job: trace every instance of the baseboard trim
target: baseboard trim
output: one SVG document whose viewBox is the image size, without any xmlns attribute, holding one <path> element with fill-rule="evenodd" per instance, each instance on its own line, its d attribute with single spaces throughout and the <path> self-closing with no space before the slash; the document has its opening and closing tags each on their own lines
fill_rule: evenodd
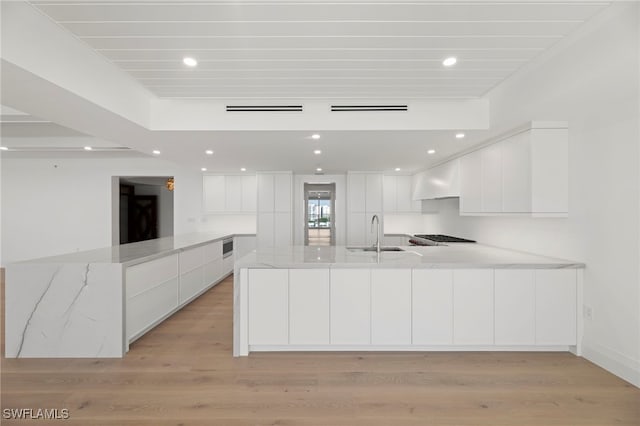
<svg viewBox="0 0 640 426">
<path fill-rule="evenodd" d="M 640 388 L 640 360 L 634 360 L 630 358 L 614 352 L 603 347 L 596 348 L 589 345 L 584 345 L 582 349 L 582 356 L 586 359 L 635 386 Z"/>
</svg>

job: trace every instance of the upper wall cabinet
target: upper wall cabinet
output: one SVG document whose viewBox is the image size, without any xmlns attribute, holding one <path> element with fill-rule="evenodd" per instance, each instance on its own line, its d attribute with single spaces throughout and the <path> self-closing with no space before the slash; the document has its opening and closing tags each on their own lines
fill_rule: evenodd
<svg viewBox="0 0 640 426">
<path fill-rule="evenodd" d="M 256 214 L 256 203 L 257 195 L 255 175 L 203 175 L 203 209 L 205 213 L 234 214 L 243 213 L 252 214 Z"/>
<path fill-rule="evenodd" d="M 414 175 L 412 179 L 413 192 L 412 196 L 413 200 L 419 200 L 443 198 L 460 196 L 460 182 L 459 177 L 460 159 L 454 159 L 431 169 Z"/>
<path fill-rule="evenodd" d="M 568 212 L 568 131 L 566 123 L 533 122 L 526 128 L 520 129 L 494 143 L 464 156 L 460 160 L 460 214 L 465 215 L 502 214 L 532 214 L 538 216 L 566 216 Z"/>
<path fill-rule="evenodd" d="M 421 213 L 421 202 L 412 200 L 412 177 L 407 175 L 396 175 L 394 176 L 383 176 L 383 203 L 384 213 L 388 214 L 403 213 Z"/>
</svg>

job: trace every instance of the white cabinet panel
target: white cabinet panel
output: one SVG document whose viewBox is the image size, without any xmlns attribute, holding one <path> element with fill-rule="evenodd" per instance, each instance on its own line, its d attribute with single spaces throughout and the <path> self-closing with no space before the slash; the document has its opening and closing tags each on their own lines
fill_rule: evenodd
<svg viewBox="0 0 640 426">
<path fill-rule="evenodd" d="M 203 253 L 203 261 L 206 263 L 222 257 L 222 241 L 217 241 L 206 245 L 202 247 Z"/>
<path fill-rule="evenodd" d="M 366 178 L 365 174 L 357 173 L 350 173 L 347 178 L 348 184 L 347 192 L 348 198 L 348 205 L 347 207 L 350 212 L 366 212 Z"/>
<path fill-rule="evenodd" d="M 331 344 L 371 344 L 371 314 L 370 305 L 371 301 L 370 288 L 370 269 L 332 269 L 330 273 L 330 298 Z"/>
<path fill-rule="evenodd" d="M 576 300 L 577 296 L 576 269 L 537 269 L 535 273 L 536 301 L 536 344 L 541 345 L 548 344 L 575 345 L 577 337 Z"/>
<path fill-rule="evenodd" d="M 366 176 L 366 211 L 383 211 L 383 205 L 382 201 L 383 195 L 383 185 L 382 181 L 383 175 L 380 173 L 367 173 Z"/>
<path fill-rule="evenodd" d="M 366 213 L 358 213 L 350 212 L 348 216 L 347 231 L 347 245 L 363 245 L 367 244 L 368 236 L 366 220 Z"/>
<path fill-rule="evenodd" d="M 275 194 L 274 192 L 274 206 L 275 212 L 290 212 L 292 209 L 292 175 L 289 173 L 278 173 L 274 175 Z"/>
<path fill-rule="evenodd" d="M 413 344 L 420 345 L 448 345 L 453 344 L 453 271 L 445 269 L 414 269 L 412 276 L 412 328 Z"/>
<path fill-rule="evenodd" d="M 225 212 L 225 176 L 221 175 L 205 175 L 203 178 L 203 207 L 205 212 L 215 213 L 217 212 Z"/>
<path fill-rule="evenodd" d="M 482 176 L 481 151 L 476 151 L 462 157 L 460 160 L 460 212 L 481 212 L 482 207 L 481 203 L 482 195 Z"/>
<path fill-rule="evenodd" d="M 250 236 L 238 236 L 234 237 L 234 256 L 237 260 L 241 258 L 252 251 L 256 249 L 257 240 L 255 236 Z"/>
<path fill-rule="evenodd" d="M 531 211 L 531 165 L 529 132 L 522 132 L 502 142 L 502 165 L 503 211 L 511 213 L 522 213 Z"/>
<path fill-rule="evenodd" d="M 182 304 L 193 297 L 204 288 L 204 267 L 201 266 L 180 275 L 179 282 L 179 303 Z"/>
<path fill-rule="evenodd" d="M 223 261 L 221 257 L 215 260 L 204 264 L 204 285 L 205 287 L 217 281 L 222 277 L 223 273 Z"/>
<path fill-rule="evenodd" d="M 249 345 L 281 345 L 288 344 L 288 269 L 249 269 L 248 274 L 248 309 Z"/>
<path fill-rule="evenodd" d="M 230 175 L 225 177 L 225 210 L 231 212 L 240 212 L 242 209 L 242 176 Z"/>
<path fill-rule="evenodd" d="M 290 269 L 289 274 L 289 344 L 330 344 L 329 293 L 329 269 Z"/>
<path fill-rule="evenodd" d="M 234 271 L 234 259 L 235 253 L 234 255 L 224 258 L 222 264 L 222 275 L 227 275 Z"/>
<path fill-rule="evenodd" d="M 126 278 L 126 294 L 128 298 L 144 292 L 177 276 L 178 274 L 178 255 L 174 254 L 169 256 L 132 266 L 126 268 L 125 276 Z"/>
<path fill-rule="evenodd" d="M 383 187 L 384 209 L 385 213 L 396 212 L 398 208 L 397 205 L 397 193 L 396 189 L 397 181 L 396 176 L 383 176 Z"/>
<path fill-rule="evenodd" d="M 488 269 L 466 270 L 454 270 L 454 344 L 461 344 L 492 345 L 494 341 L 494 307 L 493 270 Z"/>
<path fill-rule="evenodd" d="M 292 245 L 292 216 L 291 212 L 283 213 L 279 212 L 274 214 L 274 247 L 286 247 Z"/>
<path fill-rule="evenodd" d="M 411 344 L 411 270 L 405 269 L 372 269 L 371 274 L 371 336 L 372 344 L 386 345 L 391 344 Z"/>
<path fill-rule="evenodd" d="M 502 163 L 501 144 L 496 143 L 480 150 L 481 160 L 481 212 L 502 212 Z"/>
<path fill-rule="evenodd" d="M 535 345 L 535 296 L 534 271 L 525 269 L 496 269 L 494 278 L 495 290 L 495 345 Z"/>
<path fill-rule="evenodd" d="M 257 190 L 258 212 L 273 212 L 275 207 L 275 196 L 274 175 L 266 173 L 264 174 L 261 173 L 257 175 Z"/>
<path fill-rule="evenodd" d="M 178 278 L 175 277 L 143 293 L 139 294 L 127 299 L 126 304 L 126 327 L 127 339 L 130 339 L 150 326 L 178 307 Z"/>
<path fill-rule="evenodd" d="M 257 216 L 257 246 L 262 248 L 267 247 L 273 247 L 275 243 L 275 214 L 272 212 L 259 212 Z"/>
<path fill-rule="evenodd" d="M 187 272 L 203 265 L 204 263 L 204 249 L 202 246 L 193 249 L 189 249 L 179 253 L 179 268 L 180 274 Z"/>
<path fill-rule="evenodd" d="M 248 175 L 246 176 L 242 176 L 242 211 L 249 213 L 256 213 L 257 195 L 257 183 L 255 175 Z"/>
<path fill-rule="evenodd" d="M 546 213 L 568 212 L 568 129 L 531 129 L 531 137 L 533 142 L 531 146 L 532 181 L 532 203 L 534 212 Z"/>
</svg>

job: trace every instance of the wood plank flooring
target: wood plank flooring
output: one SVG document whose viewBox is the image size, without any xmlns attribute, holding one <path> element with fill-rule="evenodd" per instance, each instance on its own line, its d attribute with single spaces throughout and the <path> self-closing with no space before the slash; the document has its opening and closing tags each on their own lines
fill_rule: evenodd
<svg viewBox="0 0 640 426">
<path fill-rule="evenodd" d="M 566 353 L 257 353 L 245 358 L 232 358 L 232 279 L 228 278 L 135 343 L 124 359 L 2 359 L 2 408 L 68 408 L 70 420 L 38 421 L 1 420 L 2 424 L 127 425 L 225 425 L 335 426 L 510 425 L 594 425 L 640 425 L 640 390 L 585 360 Z"/>
</svg>

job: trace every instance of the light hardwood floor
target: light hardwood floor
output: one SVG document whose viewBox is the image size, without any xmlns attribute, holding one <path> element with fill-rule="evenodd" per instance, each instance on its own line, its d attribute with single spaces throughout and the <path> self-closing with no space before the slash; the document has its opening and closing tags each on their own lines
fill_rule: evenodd
<svg viewBox="0 0 640 426">
<path fill-rule="evenodd" d="M 564 353 L 260 353 L 244 358 L 232 358 L 232 281 L 230 277 L 136 342 L 124 359 L 2 359 L 2 408 L 69 408 L 71 419 L 64 421 L 2 421 L 2 424 L 132 425 L 282 425 L 344 426 L 491 425 L 545 426 L 562 425 L 640 425 L 640 390 L 583 359 Z"/>
</svg>

